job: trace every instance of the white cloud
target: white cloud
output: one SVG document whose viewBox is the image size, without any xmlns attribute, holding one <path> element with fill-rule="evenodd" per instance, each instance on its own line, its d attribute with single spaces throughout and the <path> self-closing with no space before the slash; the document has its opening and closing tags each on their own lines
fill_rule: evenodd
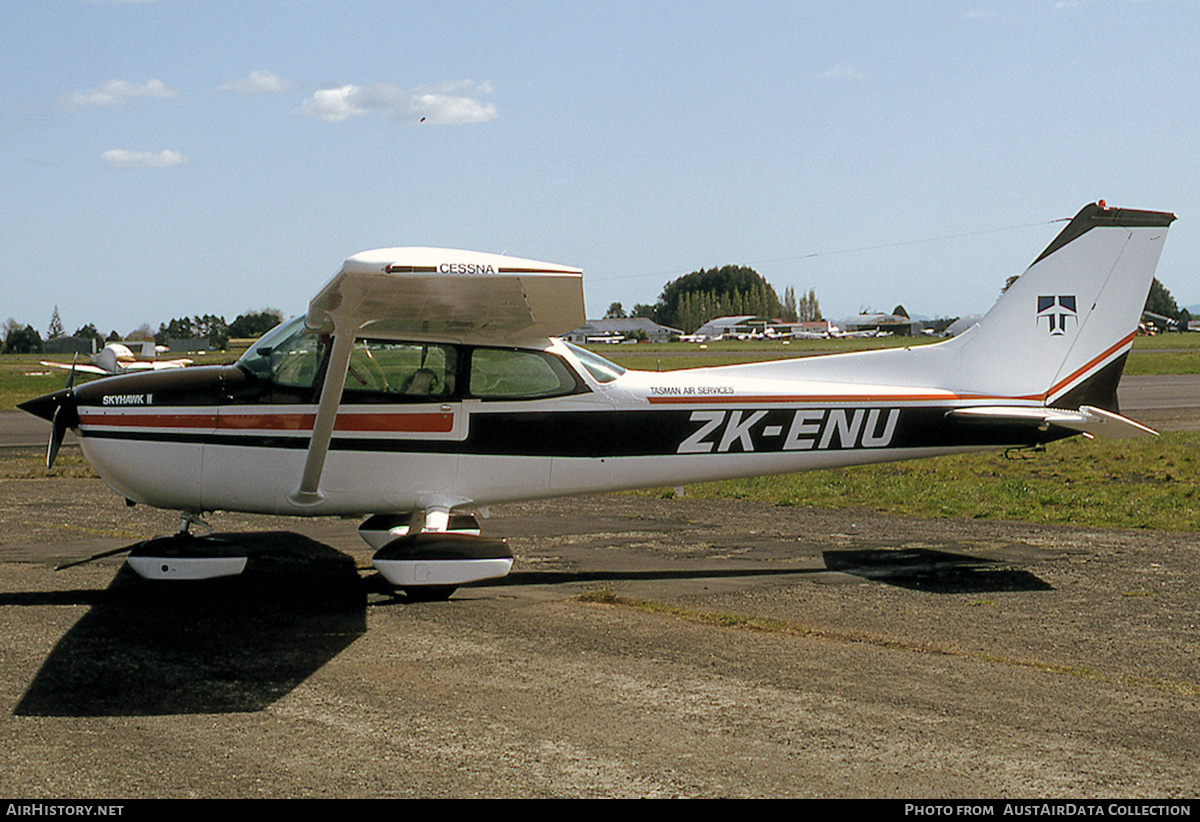
<svg viewBox="0 0 1200 822">
<path fill-rule="evenodd" d="M 101 156 L 101 161 L 112 168 L 171 168 L 185 165 L 190 162 L 189 158 L 177 151 L 165 150 L 157 153 L 149 151 L 135 151 L 124 149 L 115 149 L 104 152 Z"/>
<path fill-rule="evenodd" d="M 277 76 L 267 70 L 257 70 L 244 77 L 233 80 L 221 86 L 222 90 L 230 90 L 248 94 L 271 93 L 288 91 L 294 86 L 291 82 Z"/>
<path fill-rule="evenodd" d="M 821 76 L 825 78 L 857 80 L 864 79 L 865 74 L 847 63 L 841 63 L 827 69 Z"/>
<path fill-rule="evenodd" d="M 99 107 L 104 108 L 120 108 L 126 106 L 131 99 L 142 98 L 172 99 L 180 96 L 177 91 L 165 85 L 161 80 L 152 79 L 139 86 L 122 80 L 111 80 L 90 91 L 78 92 L 61 99 L 65 106 L 73 109 Z"/>
<path fill-rule="evenodd" d="M 434 124 L 455 125 L 486 122 L 499 116 L 495 106 L 477 99 L 478 95 L 492 93 L 491 83 L 474 83 L 470 81 L 456 81 L 440 84 L 435 87 L 406 91 L 394 85 L 381 83 L 365 87 L 350 85 L 317 91 L 301 105 L 298 112 L 328 122 L 338 122 L 377 111 L 382 112 L 396 119 L 409 122 L 427 121 Z"/>
<path fill-rule="evenodd" d="M 367 88 L 353 85 L 347 85 L 336 88 L 320 90 L 304 101 L 298 110 L 302 114 L 329 122 L 338 122 L 367 113 L 371 110 L 397 108 L 402 104 L 403 94 L 398 88 L 384 84 L 378 84 Z"/>
</svg>

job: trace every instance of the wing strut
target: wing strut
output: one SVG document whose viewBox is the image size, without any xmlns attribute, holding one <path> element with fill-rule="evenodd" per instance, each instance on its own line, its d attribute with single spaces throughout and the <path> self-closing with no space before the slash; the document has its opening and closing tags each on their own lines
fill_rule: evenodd
<svg viewBox="0 0 1200 822">
<path fill-rule="evenodd" d="M 317 412 L 303 472 L 299 486 L 288 495 L 290 501 L 297 506 L 311 506 L 320 503 L 326 496 L 319 486 L 324 464 L 340 405 L 342 392 L 357 332 L 366 324 L 345 316 L 328 314 L 334 325 L 333 345 L 322 388 Z"/>
</svg>

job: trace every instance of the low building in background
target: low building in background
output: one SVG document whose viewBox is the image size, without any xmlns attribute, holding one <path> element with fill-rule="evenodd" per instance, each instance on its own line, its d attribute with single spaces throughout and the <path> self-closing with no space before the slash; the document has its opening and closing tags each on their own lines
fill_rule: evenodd
<svg viewBox="0 0 1200 822">
<path fill-rule="evenodd" d="M 628 318 L 611 318 L 588 320 L 586 324 L 563 336 L 566 341 L 577 344 L 595 344 L 633 342 L 645 340 L 651 342 L 668 342 L 679 337 L 682 333 L 679 329 L 663 326 L 647 318 L 637 317 Z"/>
<path fill-rule="evenodd" d="M 89 356 L 94 355 L 98 347 L 96 339 L 88 337 L 63 336 L 52 339 L 44 340 L 42 344 L 42 353 L 57 355 L 70 355 L 77 354 Z"/>
</svg>

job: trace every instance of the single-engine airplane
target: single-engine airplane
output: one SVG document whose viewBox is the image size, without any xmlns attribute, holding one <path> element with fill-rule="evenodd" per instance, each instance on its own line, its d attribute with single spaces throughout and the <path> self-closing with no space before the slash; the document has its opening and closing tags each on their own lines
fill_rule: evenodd
<svg viewBox="0 0 1200 822">
<path fill-rule="evenodd" d="M 167 360 L 149 359 L 140 359 L 126 344 L 113 342 L 107 344 L 96 354 L 91 357 L 91 364 L 61 363 L 41 361 L 41 365 L 69 370 L 104 375 L 122 374 L 142 371 L 154 371 L 185 367 L 192 364 L 193 360 L 184 358 Z M 154 357 L 159 352 L 155 348 Z"/>
<path fill-rule="evenodd" d="M 354 254 L 312 300 L 306 314 L 278 326 L 255 343 L 236 364 L 109 377 L 26 401 L 19 407 L 52 422 L 48 465 L 67 428 L 75 431 L 87 459 L 105 481 L 128 500 L 182 512 L 181 533 L 139 544 L 127 561 L 144 578 L 205 578 L 241 572 L 246 549 L 189 533 L 203 513 L 221 510 L 307 516 L 369 516 L 360 529 L 384 578 L 416 597 L 446 597 L 457 585 L 507 575 L 513 558 L 503 540 L 484 538 L 471 511 L 510 501 L 918 458 L 985 449 L 1036 448 L 1069 435 L 1145 436 L 1154 431 L 1119 414 L 1116 390 L 1173 214 L 1112 208 L 1102 202 L 1084 207 L 977 325 L 953 339 L 931 345 L 658 373 L 628 370 L 554 337 L 585 324 L 580 269 L 492 254 L 429 248 L 389 248 Z"/>
</svg>

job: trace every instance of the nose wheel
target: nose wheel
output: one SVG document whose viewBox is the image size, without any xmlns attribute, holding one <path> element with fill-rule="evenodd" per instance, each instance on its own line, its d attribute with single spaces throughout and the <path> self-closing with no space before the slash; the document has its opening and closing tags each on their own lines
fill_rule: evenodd
<svg viewBox="0 0 1200 822">
<path fill-rule="evenodd" d="M 197 580 L 239 575 L 245 570 L 247 559 L 244 547 L 221 538 L 211 537 L 212 527 L 201 518 L 201 512 L 181 512 L 180 530 L 174 535 L 147 540 L 136 546 L 128 555 L 127 564 L 142 578 L 154 580 Z M 195 527 L 199 533 L 193 533 Z"/>
</svg>

